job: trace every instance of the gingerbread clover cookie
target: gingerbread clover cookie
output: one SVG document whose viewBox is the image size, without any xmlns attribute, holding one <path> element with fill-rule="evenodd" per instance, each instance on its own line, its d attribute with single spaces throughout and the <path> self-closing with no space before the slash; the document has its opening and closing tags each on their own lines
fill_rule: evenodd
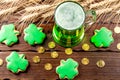
<svg viewBox="0 0 120 80">
<path fill-rule="evenodd" d="M 45 33 L 42 32 L 42 28 L 37 28 L 35 24 L 30 24 L 24 31 L 25 37 L 24 35 L 24 39 L 28 44 L 32 45 L 37 44 L 42 44 L 46 36 Z"/>
<path fill-rule="evenodd" d="M 95 30 L 95 34 L 91 37 L 91 42 L 95 44 L 96 47 L 109 47 L 110 45 L 114 40 L 112 36 L 112 32 L 106 28 L 104 27 L 103 27 L 99 30 Z"/>
<path fill-rule="evenodd" d="M 60 67 L 59 65 L 56 69 L 56 73 L 59 75 L 60 79 L 64 79 L 67 78 L 68 80 L 73 79 L 77 74 L 78 76 L 78 69 L 77 71 L 78 65 L 78 63 L 77 62 L 70 58 L 66 60 L 67 61 L 61 60 L 61 62 Z"/>
<path fill-rule="evenodd" d="M 13 72 L 14 73 L 19 73 L 21 71 L 25 71 L 27 68 L 29 64 L 28 60 L 25 59 L 25 55 L 24 54 L 20 54 L 14 51 L 7 57 L 6 56 L 7 65 L 7 69 Z"/>
<path fill-rule="evenodd" d="M 8 46 L 10 46 L 18 41 L 17 35 L 19 35 L 19 32 L 15 30 L 15 28 L 13 24 L 7 24 L 9 25 L 4 25 L 1 27 L 0 34 L 0 43 L 4 43 Z"/>
</svg>

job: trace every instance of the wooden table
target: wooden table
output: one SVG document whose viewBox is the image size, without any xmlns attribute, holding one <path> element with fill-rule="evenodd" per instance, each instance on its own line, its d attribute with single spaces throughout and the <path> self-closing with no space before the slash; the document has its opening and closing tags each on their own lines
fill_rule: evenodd
<svg viewBox="0 0 120 80">
<path fill-rule="evenodd" d="M 98 22 L 91 27 L 87 32 L 86 30 L 85 36 L 83 40 L 78 46 L 74 47 L 73 48 L 73 54 L 69 56 L 65 54 L 64 50 L 66 49 L 56 44 L 57 46 L 56 45 L 55 49 L 49 49 L 47 45 L 49 43 L 47 42 L 53 41 L 51 33 L 52 32 L 53 22 L 49 22 L 51 23 L 40 25 L 44 28 L 44 32 L 47 34 L 47 38 L 45 41 L 43 45 L 39 45 L 33 46 L 28 45 L 23 39 L 24 34 L 22 33 L 19 37 L 19 43 L 16 44 L 11 47 L 7 47 L 6 45 L 2 44 L 0 44 L 0 59 L 1 57 L 4 61 L 4 63 L 0 68 L 0 79 L 9 80 L 59 80 L 59 78 L 57 74 L 55 72 L 56 67 L 60 64 L 60 60 L 63 59 L 72 58 L 78 62 L 79 64 L 78 71 L 79 69 L 79 75 L 75 77 L 75 79 L 73 80 L 120 80 L 120 50 L 117 49 L 117 43 L 119 43 L 120 41 L 120 34 L 118 34 L 114 33 L 114 28 L 116 25 L 116 24 L 111 22 L 109 23 L 103 23 Z M 14 74 L 7 70 L 6 68 L 6 64 L 5 59 L 12 51 L 17 51 L 25 54 L 27 59 L 28 59 L 30 64 L 27 70 L 27 71 L 24 72 L 19 74 Z M 90 42 L 90 38 L 93 34 L 93 32 L 95 29 L 99 29 L 104 26 L 113 31 L 113 37 L 114 37 L 115 41 L 111 45 L 109 48 L 97 48 L 92 44 Z M 106 64 L 104 68 L 99 68 L 96 66 L 96 62 L 101 59 L 103 59 L 104 60 Z M 85 66 L 81 64 L 81 59 L 83 58 L 85 57 L 89 58 L 90 62 L 89 65 Z M 42 61 L 38 64 L 33 63 L 32 58 L 33 56 L 37 56 L 35 55 L 40 56 L 41 60 Z M 39 54 L 37 51 L 37 47 L 39 47 L 40 46 L 44 46 L 46 50 L 47 51 L 43 54 Z M 47 63 L 51 63 L 53 65 L 53 69 L 49 71 L 47 71 L 44 69 L 44 65 Z M 90 45 L 90 50 L 88 51 L 83 51 L 81 47 L 83 43 L 86 43 Z M 56 59 L 51 58 L 50 54 L 52 51 L 56 51 L 59 53 L 59 57 Z M 2 23 L 1 24 L 2 26 Z"/>
</svg>

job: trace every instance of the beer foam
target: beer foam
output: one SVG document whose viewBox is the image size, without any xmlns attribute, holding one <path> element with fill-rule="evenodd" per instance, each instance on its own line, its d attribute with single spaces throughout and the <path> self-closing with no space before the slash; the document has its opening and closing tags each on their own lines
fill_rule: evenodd
<svg viewBox="0 0 120 80">
<path fill-rule="evenodd" d="M 69 30 L 74 30 L 80 28 L 84 22 L 85 18 L 85 13 L 82 7 L 78 4 L 74 2 L 65 2 L 63 3 L 57 7 L 56 11 L 55 12 L 55 18 L 56 24 L 57 24 L 64 29 Z"/>
</svg>

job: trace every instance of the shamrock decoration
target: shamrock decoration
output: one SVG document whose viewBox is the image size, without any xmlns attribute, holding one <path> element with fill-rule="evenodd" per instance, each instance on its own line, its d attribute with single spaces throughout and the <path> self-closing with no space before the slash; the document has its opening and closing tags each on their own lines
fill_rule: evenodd
<svg viewBox="0 0 120 80">
<path fill-rule="evenodd" d="M 30 24 L 24 31 L 25 34 L 24 39 L 27 43 L 28 41 L 28 44 L 32 45 L 36 44 L 40 44 L 43 43 L 44 40 L 46 36 L 42 31 L 42 28 L 37 28 L 35 24 Z"/>
<path fill-rule="evenodd" d="M 20 71 L 25 71 L 28 65 L 29 65 L 28 60 L 25 59 L 25 55 L 23 54 L 18 54 L 18 53 L 14 51 L 6 58 L 7 64 L 7 69 L 13 72 L 14 73 L 18 73 Z"/>
<path fill-rule="evenodd" d="M 19 35 L 19 32 L 17 30 L 16 32 L 13 24 L 7 24 L 9 25 L 4 25 L 1 27 L 0 34 L 0 42 L 4 43 L 8 46 L 10 46 L 18 41 L 17 35 Z"/>
<path fill-rule="evenodd" d="M 78 63 L 72 59 L 70 57 L 69 59 L 65 60 L 67 61 L 61 60 L 61 65 L 56 68 L 56 73 L 59 74 L 60 79 L 66 79 L 64 78 L 73 79 L 77 74 L 78 76 L 78 69 L 77 71 L 78 66 Z"/>
<path fill-rule="evenodd" d="M 91 38 L 91 42 L 95 44 L 96 47 L 109 47 L 110 45 L 114 40 L 112 36 L 112 32 L 106 28 L 104 27 L 103 27 L 99 30 L 95 30 L 95 36 L 94 34 Z"/>
</svg>

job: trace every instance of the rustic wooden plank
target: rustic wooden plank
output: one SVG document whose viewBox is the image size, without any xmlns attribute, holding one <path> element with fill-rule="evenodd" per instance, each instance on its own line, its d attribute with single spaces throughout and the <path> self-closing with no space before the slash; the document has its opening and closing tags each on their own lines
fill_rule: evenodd
<svg viewBox="0 0 120 80">
<path fill-rule="evenodd" d="M 114 33 L 114 27 L 117 25 L 115 24 L 97 24 L 93 25 L 90 29 L 85 32 L 85 36 L 82 42 L 77 46 L 73 47 L 73 50 L 76 51 L 83 51 L 81 48 L 82 44 L 87 43 L 90 45 L 90 50 L 88 51 L 120 51 L 120 50 L 118 50 L 116 46 L 118 42 L 119 44 L 120 40 L 120 34 L 118 34 Z M 52 26 L 53 28 L 52 24 L 46 25 L 45 24 L 41 26 L 44 27 L 44 28 L 46 32 L 45 32 L 47 35 L 47 37 L 44 43 L 42 44 L 44 45 L 39 45 L 31 46 L 26 43 L 23 39 L 24 35 L 23 32 L 19 37 L 19 42 L 16 44 L 10 47 L 5 46 L 7 45 L 1 44 L 0 45 L 0 51 L 14 50 L 23 51 L 36 51 L 37 47 L 40 46 L 44 46 L 46 49 L 47 50 L 49 51 L 50 50 L 47 45 L 49 43 L 47 42 L 53 41 L 52 34 L 51 35 L 52 30 Z M 113 31 L 113 38 L 115 39 L 114 42 L 115 43 L 112 43 L 110 47 L 106 48 L 96 48 L 90 41 L 91 36 L 94 34 L 95 33 L 93 33 L 95 29 L 100 29 L 102 27 L 106 27 L 111 30 Z M 54 50 L 60 51 L 64 51 L 65 48 L 62 47 L 57 44 L 56 48 Z"/>
<path fill-rule="evenodd" d="M 60 64 L 60 60 L 63 59 L 72 58 L 78 62 L 79 64 L 78 71 L 79 69 L 79 75 L 74 79 L 77 80 L 108 80 L 119 80 L 120 72 L 120 56 L 120 52 L 86 52 L 73 52 L 73 54 L 69 56 L 68 56 L 63 52 L 59 52 L 59 57 L 56 59 L 52 59 L 50 56 L 50 52 L 47 52 L 43 54 L 41 54 L 34 52 L 21 52 L 19 53 L 24 53 L 29 61 L 30 65 L 27 70 L 26 72 L 22 73 L 16 75 L 12 73 L 6 69 L 6 62 L 4 62 L 4 65 L 0 67 L 0 79 L 3 79 L 8 78 L 12 80 L 56 80 L 58 79 L 58 75 L 55 72 L 55 68 Z M 106 66 L 103 68 L 99 68 L 96 66 L 96 62 L 100 59 L 102 59 L 106 62 Z M 40 56 L 41 60 L 42 61 L 38 64 L 34 64 L 32 61 L 32 57 L 34 56 L 36 55 Z M 80 61 L 81 61 L 82 57 L 83 58 L 85 57 L 89 58 L 90 62 L 90 64 L 86 66 L 82 65 Z M 53 69 L 50 71 L 46 71 L 44 68 L 44 64 L 46 63 L 51 63 L 53 65 Z M 0 58 L 1 58 L 5 61 L 6 56 L 7 56 L 11 53 L 9 52 L 0 52 Z"/>
<path fill-rule="evenodd" d="M 116 47 L 117 43 L 119 43 L 120 39 L 120 34 L 113 33 L 113 36 L 115 40 L 113 44 L 108 48 L 96 48 L 94 45 L 90 43 L 90 38 L 93 34 L 93 32 L 95 29 L 99 29 L 104 26 L 108 28 L 113 31 L 116 24 L 113 23 L 118 21 L 115 18 L 114 22 L 100 21 L 98 22 L 94 25 L 85 33 L 85 37 L 81 43 L 78 46 L 74 47 L 73 48 L 74 53 L 70 56 L 65 55 L 64 50 L 66 48 L 60 47 L 62 46 L 57 45 L 55 49 L 49 49 L 47 45 L 49 43 L 47 42 L 53 41 L 52 36 L 51 34 L 54 23 L 54 20 L 53 20 L 46 24 L 47 21 L 45 21 L 45 23 L 41 25 L 44 29 L 44 31 L 47 35 L 47 37 L 45 41 L 42 45 L 38 45 L 32 46 L 28 45 L 23 39 L 24 34 L 22 33 L 19 37 L 19 42 L 16 44 L 10 47 L 5 46 L 7 45 L 1 44 L 0 45 L 0 58 L 2 58 L 5 62 L 6 55 L 7 57 L 10 53 L 10 52 L 15 50 L 20 52 L 21 53 L 25 53 L 28 60 L 29 60 L 30 64 L 26 72 L 22 73 L 16 75 L 12 73 L 6 69 L 6 61 L 2 67 L 0 67 L 0 79 L 8 79 L 6 78 L 13 80 L 58 80 L 58 76 L 55 72 L 56 65 L 57 66 L 58 66 L 61 59 L 73 58 L 74 59 L 80 63 L 79 68 L 78 68 L 80 73 L 79 74 L 75 79 L 76 80 L 119 80 L 120 78 L 120 49 L 119 51 Z M 103 68 L 102 69 L 97 67 L 96 64 L 97 60 L 100 60 L 98 59 L 102 59 L 106 62 L 106 66 Z M 82 65 L 80 62 L 83 57 L 88 57 L 90 60 L 90 64 L 87 66 Z M 8 19 L 1 22 L 0 25 L 0 26 L 4 24 L 10 23 L 14 23 L 16 20 L 17 22 L 16 18 L 12 17 Z M 50 56 L 50 52 L 55 50 L 59 52 L 59 58 L 55 59 L 52 59 Z M 50 71 L 48 71 L 44 70 L 44 64 L 49 62 L 52 63 L 53 67 L 54 68 Z M 32 57 L 34 56 L 37 55 L 41 57 L 41 62 L 38 64 L 34 64 L 32 61 Z M 38 54 L 36 50 L 38 46 L 44 46 L 46 50 L 47 51 L 43 54 Z M 90 46 L 90 50 L 86 52 L 81 49 L 82 44 L 85 44 L 83 43 L 88 43 Z M 16 27 L 18 27 L 17 25 Z M 119 25 L 120 27 L 120 24 Z"/>
</svg>

